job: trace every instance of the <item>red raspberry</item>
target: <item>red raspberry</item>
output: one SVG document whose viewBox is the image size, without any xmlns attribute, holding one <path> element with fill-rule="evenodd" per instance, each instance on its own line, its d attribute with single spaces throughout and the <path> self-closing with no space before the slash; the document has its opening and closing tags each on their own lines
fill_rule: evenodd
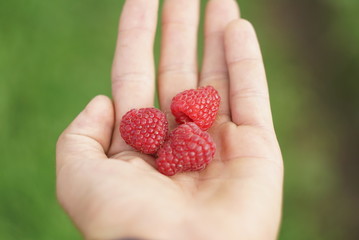
<svg viewBox="0 0 359 240">
<path fill-rule="evenodd" d="M 208 133 L 203 131 L 193 122 L 189 122 L 179 126 L 171 132 L 168 139 L 159 150 L 157 153 L 158 157 L 156 160 L 157 169 L 165 175 L 172 176 L 178 172 L 191 171 L 197 171 L 203 169 L 213 158 L 216 149 L 215 144 Z"/>
<path fill-rule="evenodd" d="M 177 123 L 181 124 L 188 122 L 194 122 L 204 131 L 210 128 L 214 122 L 219 108 L 220 102 L 220 97 L 217 91 L 211 86 L 207 86 L 196 89 L 192 89 L 184 91 L 178 94 L 172 99 L 171 110 L 176 119 Z"/>
<path fill-rule="evenodd" d="M 156 153 L 160 146 L 162 145 L 166 138 L 168 133 L 168 123 L 165 114 L 159 110 L 154 108 L 143 108 L 141 109 L 133 109 L 128 112 L 124 115 L 120 124 L 120 132 L 122 137 L 126 143 L 130 145 L 134 148 L 146 154 L 152 154 Z"/>
</svg>

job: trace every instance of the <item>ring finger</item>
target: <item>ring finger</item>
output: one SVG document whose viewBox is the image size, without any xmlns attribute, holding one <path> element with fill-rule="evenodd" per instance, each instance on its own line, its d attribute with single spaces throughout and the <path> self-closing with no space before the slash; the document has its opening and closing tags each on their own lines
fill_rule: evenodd
<svg viewBox="0 0 359 240">
<path fill-rule="evenodd" d="M 210 85 L 217 89 L 221 97 L 221 103 L 219 111 L 219 121 L 228 121 L 230 118 L 229 102 L 228 98 L 229 92 L 229 79 L 225 55 L 224 44 L 224 32 L 227 25 L 232 21 L 239 18 L 239 9 L 235 0 L 210 0 L 207 5 L 206 9 L 205 24 L 205 42 L 203 66 L 199 85 L 202 86 Z"/>
</svg>

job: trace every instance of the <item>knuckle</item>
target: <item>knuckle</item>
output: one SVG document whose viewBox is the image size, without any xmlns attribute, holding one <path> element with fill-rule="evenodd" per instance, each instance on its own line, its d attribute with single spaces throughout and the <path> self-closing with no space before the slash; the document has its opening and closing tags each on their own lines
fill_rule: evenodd
<svg viewBox="0 0 359 240">
<path fill-rule="evenodd" d="M 159 73 L 158 73 L 161 77 L 161 75 L 170 73 L 173 74 L 184 74 L 197 75 L 197 70 L 194 64 L 180 63 L 174 63 L 172 64 L 162 65 L 159 70 Z"/>
<path fill-rule="evenodd" d="M 145 72 L 132 72 L 118 73 L 114 72 L 112 75 L 112 84 L 117 85 L 120 87 L 125 84 L 136 84 L 140 85 L 145 84 L 147 85 L 148 84 L 152 81 L 149 80 L 152 78 L 149 73 Z"/>
<path fill-rule="evenodd" d="M 269 95 L 267 91 L 264 91 L 257 88 L 251 87 L 245 87 L 247 88 L 242 88 L 234 92 L 231 97 L 236 100 L 242 99 L 245 98 L 254 98 L 267 100 L 269 99 Z"/>
</svg>

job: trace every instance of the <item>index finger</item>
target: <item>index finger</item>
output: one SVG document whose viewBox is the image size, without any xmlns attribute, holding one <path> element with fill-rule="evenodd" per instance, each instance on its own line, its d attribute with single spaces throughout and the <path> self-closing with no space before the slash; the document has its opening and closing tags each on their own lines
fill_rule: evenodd
<svg viewBox="0 0 359 240">
<path fill-rule="evenodd" d="M 116 119 L 117 124 L 114 131 L 113 140 L 109 153 L 111 155 L 129 148 L 124 142 L 119 135 L 118 126 L 119 122 L 124 114 L 132 108 L 152 107 L 154 103 L 155 75 L 154 66 L 153 47 L 156 29 L 158 8 L 159 0 L 127 0 L 124 6 L 120 21 L 117 44 L 112 71 L 112 90 L 115 107 Z"/>
</svg>

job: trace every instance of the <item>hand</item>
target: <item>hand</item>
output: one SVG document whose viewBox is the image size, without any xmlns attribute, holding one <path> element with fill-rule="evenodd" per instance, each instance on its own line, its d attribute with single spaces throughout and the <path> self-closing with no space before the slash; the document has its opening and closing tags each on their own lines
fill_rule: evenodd
<svg viewBox="0 0 359 240">
<path fill-rule="evenodd" d="M 250 23 L 240 18 L 238 9 L 234 0 L 210 0 L 206 9 L 205 24 L 205 47 L 202 73 L 198 75 L 196 49 L 199 12 L 199 0 L 165 0 L 163 11 L 161 56 L 158 78 L 159 97 L 161 109 L 168 113 L 171 99 L 178 92 L 203 85 L 212 85 L 219 91 L 222 101 L 219 115 L 210 132 L 217 145 L 217 151 L 214 161 L 204 170 L 199 172 L 181 173 L 171 177 L 164 176 L 155 169 L 153 158 L 139 153 L 124 143 L 119 134 L 118 125 L 123 115 L 132 108 L 150 107 L 154 105 L 155 81 L 153 46 L 157 20 L 158 0 L 127 0 L 120 20 L 119 35 L 113 66 L 112 82 L 114 105 L 106 96 L 95 97 L 62 134 L 57 143 L 57 193 L 60 202 L 73 221 L 87 239 L 117 239 L 123 237 L 137 237 L 147 239 L 194 239 L 198 240 L 225 239 L 276 239 L 280 220 L 283 171 L 282 158 L 273 127 L 264 67 L 254 29 Z"/>
</svg>

